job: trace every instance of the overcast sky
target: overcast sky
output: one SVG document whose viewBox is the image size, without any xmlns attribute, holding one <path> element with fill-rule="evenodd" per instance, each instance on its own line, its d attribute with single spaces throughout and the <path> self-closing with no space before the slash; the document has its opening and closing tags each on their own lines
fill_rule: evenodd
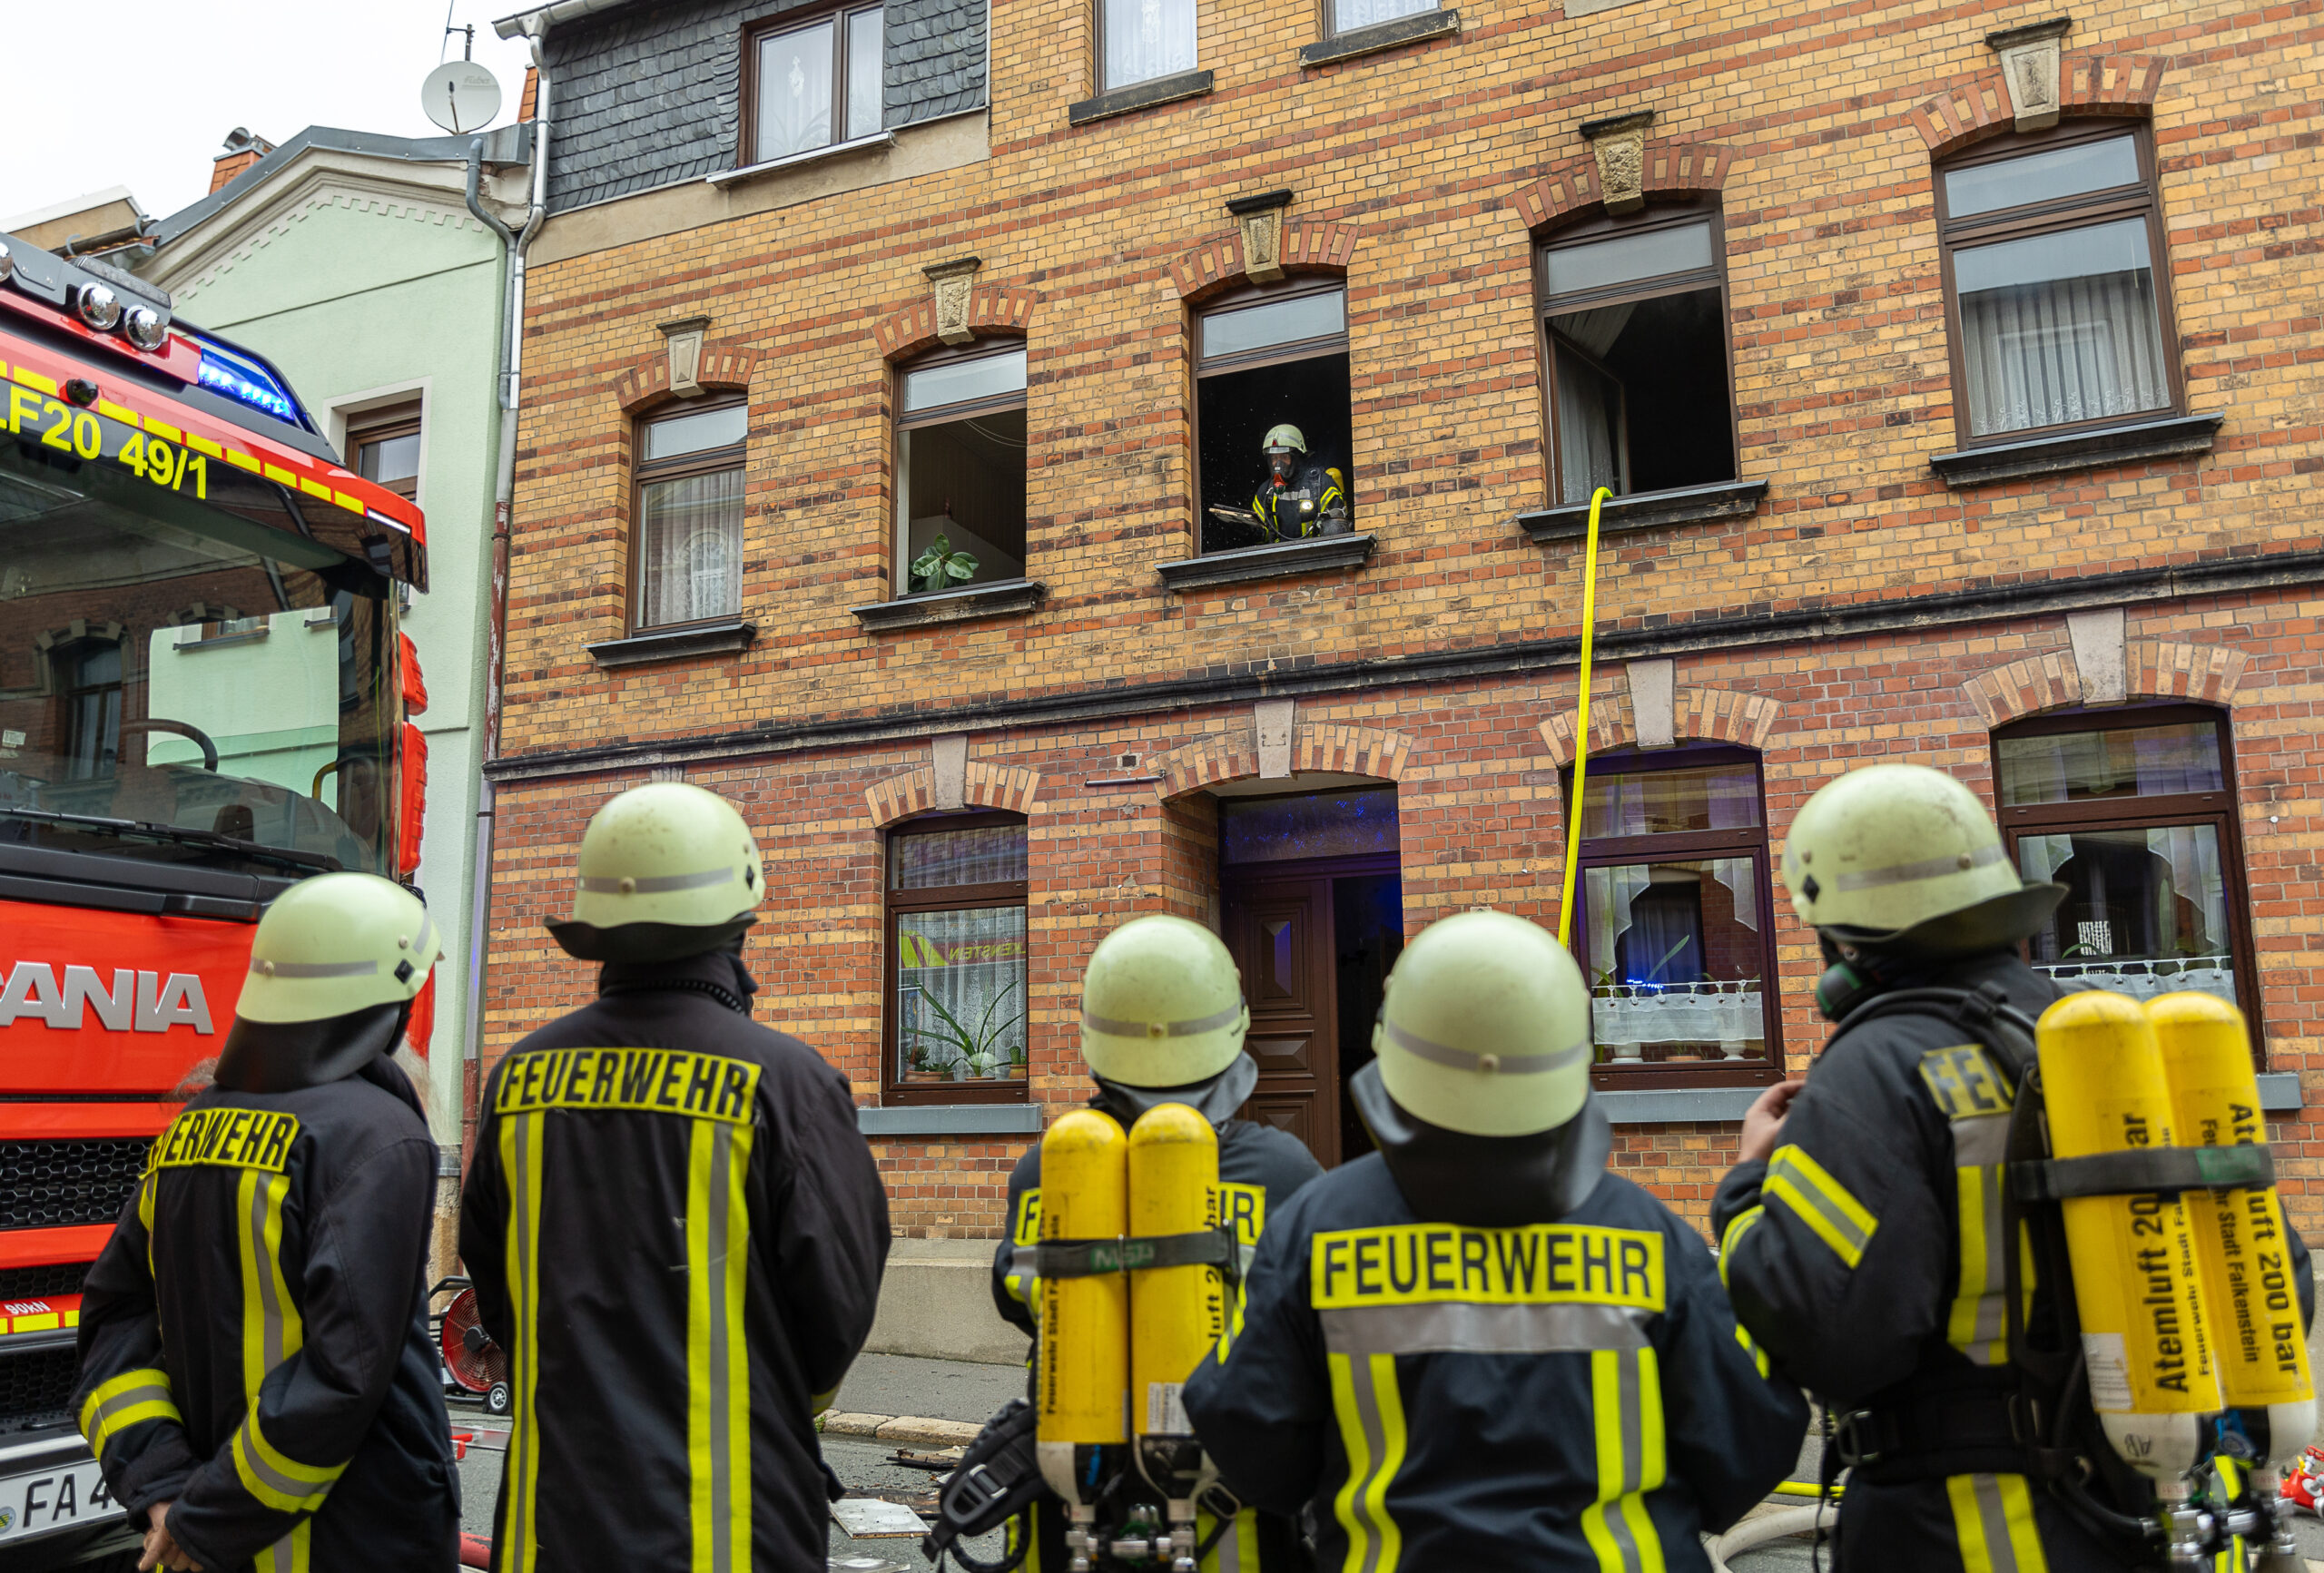
<svg viewBox="0 0 2324 1573">
<path fill-rule="evenodd" d="M 448 0 L 74 0 L 48 4 L 0 0 L 7 37 L 0 48 L 0 93 L 14 130 L 0 141 L 0 220 L 91 192 L 125 184 L 147 213 L 162 218 L 207 194 L 212 163 L 228 133 L 238 125 L 279 143 L 313 123 L 412 137 L 442 135 L 419 107 L 421 82 L 441 58 L 458 59 L 462 40 L 444 37 Z M 478 25 L 474 58 L 496 74 L 503 93 L 497 125 L 514 119 L 527 55 L 521 43 L 502 41 L 491 31 L 492 19 L 527 8 L 528 0 L 450 0 L 453 24 Z"/>
</svg>

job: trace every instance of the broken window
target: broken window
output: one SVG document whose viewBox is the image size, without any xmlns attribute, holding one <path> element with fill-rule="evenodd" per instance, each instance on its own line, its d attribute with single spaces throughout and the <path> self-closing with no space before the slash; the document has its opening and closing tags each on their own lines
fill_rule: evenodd
<svg viewBox="0 0 2324 1573">
<path fill-rule="evenodd" d="M 1325 515 L 1336 490 L 1344 519 L 1354 521 L 1354 472 L 1345 289 L 1336 281 L 1279 284 L 1238 291 L 1204 310 L 1196 321 L 1196 410 L 1199 461 L 1199 549 L 1206 553 L 1252 546 L 1334 530 Z M 1264 496 L 1270 473 L 1265 438 L 1283 425 L 1295 428 L 1304 446 L 1283 498 Z"/>
<path fill-rule="evenodd" d="M 954 351 L 939 351 L 914 363 L 901 378 L 897 440 L 894 584 L 900 596 L 1023 579 L 1026 550 L 1026 351 L 1019 344 L 998 349 L 990 344 Z"/>
<path fill-rule="evenodd" d="M 1549 377 L 1554 495 L 1561 505 L 1584 504 L 1601 485 L 1618 496 L 1733 481 L 1737 476 L 1720 234 L 1717 219 L 1697 208 L 1651 211 L 1637 220 L 1612 220 L 1561 234 L 1540 254 Z"/>
</svg>

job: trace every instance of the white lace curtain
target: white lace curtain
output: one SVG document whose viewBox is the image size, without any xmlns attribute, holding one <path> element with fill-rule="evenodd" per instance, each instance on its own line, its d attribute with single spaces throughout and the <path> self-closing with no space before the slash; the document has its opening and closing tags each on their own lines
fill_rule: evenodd
<svg viewBox="0 0 2324 1573">
<path fill-rule="evenodd" d="M 642 488 L 640 604 L 637 623 L 643 628 L 737 614 L 741 610 L 742 470 L 733 469 L 650 485 Z"/>
<path fill-rule="evenodd" d="M 983 1079 L 1024 1075 L 1021 1056 L 1026 1039 L 1026 910 L 1020 906 L 901 914 L 897 920 L 898 1073 Z"/>
<path fill-rule="evenodd" d="M 828 22 L 764 39 L 760 45 L 757 83 L 759 103 L 755 158 L 763 162 L 824 146 L 832 141 L 834 25 Z"/>
<path fill-rule="evenodd" d="M 2116 838 L 2142 834 L 2147 850 L 2169 869 L 2169 888 L 2142 892 L 2161 914 L 2166 941 L 2183 950 L 2226 954 L 2229 947 L 2226 882 L 2219 838 L 2215 827 L 2197 825 L 2152 828 L 2142 831 L 2112 832 Z M 2020 842 L 2020 866 L 2026 879 L 2046 882 L 2075 854 L 2074 837 L 2068 835 L 2024 836 Z M 2201 926 L 2201 934 L 2176 934 L 2175 898 L 2191 904 Z"/>
<path fill-rule="evenodd" d="M 2065 231 L 1960 251 L 1955 255 L 1963 331 L 1962 347 L 1971 430 L 1981 436 L 2163 408 L 2170 398 L 2143 220 Z"/>
<path fill-rule="evenodd" d="M 1626 487 L 1621 473 L 1624 410 L 1622 385 L 1586 359 L 1561 348 L 1554 356 L 1561 500 L 1567 504 L 1586 503 L 1600 485 L 1620 494 Z M 1557 334 L 1591 358 L 1602 357 L 1624 329 L 1636 307 L 1631 303 L 1564 314 L 1551 320 Z"/>
<path fill-rule="evenodd" d="M 1343 33 L 1403 16 L 1438 9 L 1437 0 L 1336 0 L 1336 30 Z"/>
<path fill-rule="evenodd" d="M 1105 33 L 1107 87 L 1117 88 L 1194 70 L 1196 63 L 1196 0 L 1108 0 Z"/>
</svg>

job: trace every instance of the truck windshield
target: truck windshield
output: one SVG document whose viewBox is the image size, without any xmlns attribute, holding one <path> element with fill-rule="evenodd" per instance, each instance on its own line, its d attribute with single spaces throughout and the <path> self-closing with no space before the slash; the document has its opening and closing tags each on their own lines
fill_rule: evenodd
<svg viewBox="0 0 2324 1573">
<path fill-rule="evenodd" d="M 279 876 L 284 860 L 254 855 L 256 848 L 292 850 L 306 864 L 385 871 L 392 849 L 389 800 L 392 778 L 389 581 L 332 548 L 152 487 L 144 497 L 17 442 L 0 441 L 0 844 Z"/>
</svg>

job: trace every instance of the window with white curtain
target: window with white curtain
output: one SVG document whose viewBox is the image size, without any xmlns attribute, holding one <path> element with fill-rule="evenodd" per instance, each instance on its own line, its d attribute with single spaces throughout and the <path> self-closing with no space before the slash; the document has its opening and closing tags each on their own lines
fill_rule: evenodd
<svg viewBox="0 0 2324 1573">
<path fill-rule="evenodd" d="M 2234 808 L 2234 789 L 2227 728 L 2219 713 L 2200 708 L 2155 706 L 2045 717 L 1995 735 L 1993 745 L 2001 822 L 2024 879 L 2063 884 L 2068 892 L 2046 928 L 2028 942 L 2034 966 L 2071 989 L 2100 988 L 2142 998 L 2188 989 L 2211 993 L 2252 1011 L 2256 999 Z"/>
<path fill-rule="evenodd" d="M 743 468 L 748 410 L 740 401 L 687 408 L 641 423 L 637 447 L 633 629 L 638 630 L 738 616 L 742 607 Z"/>
<path fill-rule="evenodd" d="M 1763 1083 L 1778 1074 L 1767 842 L 1758 758 L 1742 749 L 1690 749 L 1655 755 L 1629 752 L 1592 760 L 1584 785 L 1576 951 L 1592 994 L 1592 1033 L 1600 1076 L 1619 1080 Z"/>
<path fill-rule="evenodd" d="M 1717 212 L 1690 205 L 1653 209 L 1635 217 L 1596 221 L 1556 234 L 1539 254 L 1552 443 L 1553 493 L 1560 505 L 1585 504 L 1600 486 L 1619 496 L 1731 481 L 1737 478 L 1724 295 L 1723 245 Z"/>
<path fill-rule="evenodd" d="M 878 133 L 883 127 L 883 10 L 876 5 L 828 13 L 805 25 L 756 34 L 745 54 L 750 64 L 750 146 L 743 162 L 763 162 Z"/>
<path fill-rule="evenodd" d="M 1439 9 L 1437 0 L 1333 0 L 1331 13 L 1334 34 L 1344 34 L 1371 25 Z"/>
<path fill-rule="evenodd" d="M 1103 62 L 1103 88 L 1110 91 L 1195 70 L 1196 63 L 1195 0 L 1098 0 Z"/>
<path fill-rule="evenodd" d="M 975 813 L 926 816 L 900 826 L 888 837 L 886 891 L 890 986 L 884 1102 L 1022 1101 L 1027 1096 L 1029 1008 L 1028 998 L 1028 829 L 1019 815 Z"/>
<path fill-rule="evenodd" d="M 1974 440 L 2163 415 L 2178 408 L 2178 378 L 2164 280 L 2164 243 L 2147 133 L 2115 124 L 2074 126 L 1982 145 L 1969 159 L 1944 167 L 1936 182 L 1954 339 L 1958 422 L 1965 438 Z"/>
</svg>

